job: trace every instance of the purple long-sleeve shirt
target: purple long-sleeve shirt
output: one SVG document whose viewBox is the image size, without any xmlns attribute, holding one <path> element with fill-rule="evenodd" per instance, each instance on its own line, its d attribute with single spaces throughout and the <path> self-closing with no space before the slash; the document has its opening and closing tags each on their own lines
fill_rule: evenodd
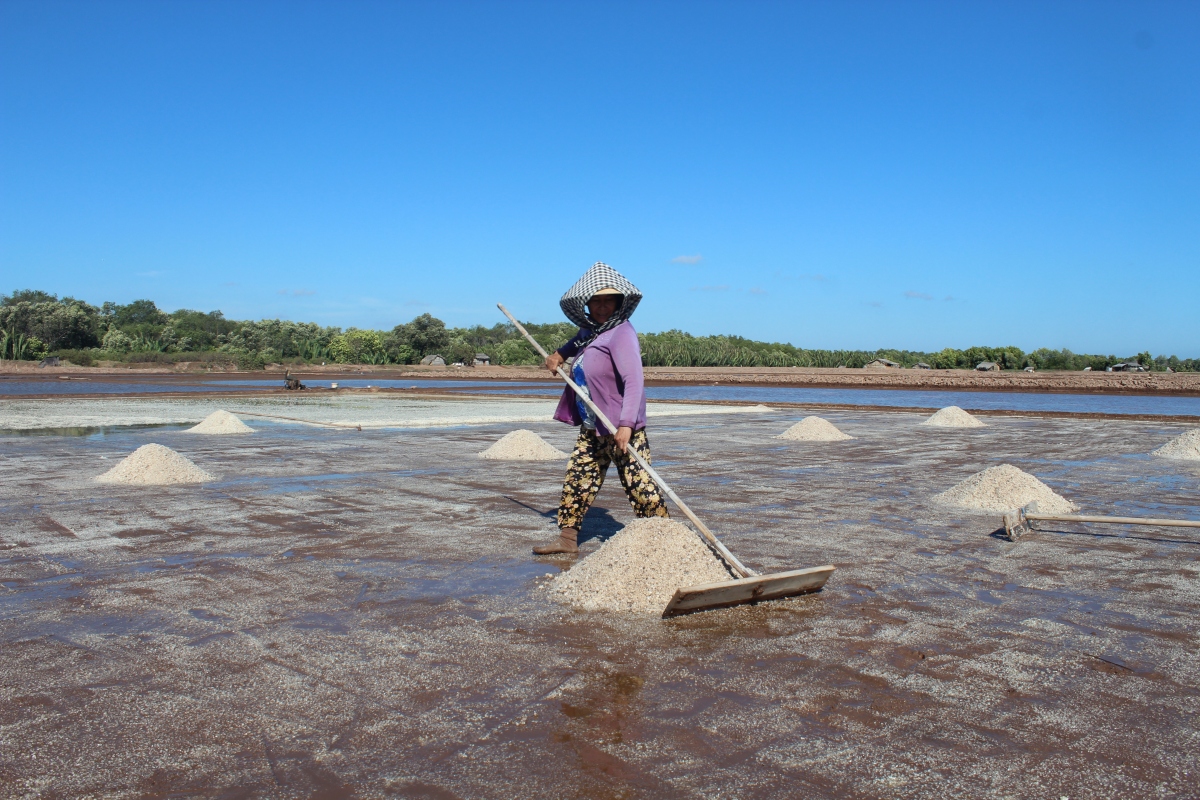
<svg viewBox="0 0 1200 800">
<path fill-rule="evenodd" d="M 628 427 L 635 431 L 646 426 L 646 402 L 639 341 L 636 332 L 628 320 L 613 328 L 600 334 L 586 349 L 584 367 L 590 396 L 603 413 L 619 427 Z M 567 386 L 554 415 L 554 419 L 576 426 L 583 422 L 578 412 L 574 390 Z M 591 331 L 580 330 L 578 334 L 557 351 L 564 359 L 579 355 L 578 341 L 590 337 Z M 613 434 L 597 419 L 596 424 L 598 435 L 609 435 Z"/>
</svg>

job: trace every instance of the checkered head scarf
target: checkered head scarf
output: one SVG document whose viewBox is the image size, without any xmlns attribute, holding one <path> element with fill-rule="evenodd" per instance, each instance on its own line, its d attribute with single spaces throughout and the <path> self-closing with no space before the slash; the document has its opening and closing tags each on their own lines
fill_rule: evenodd
<svg viewBox="0 0 1200 800">
<path fill-rule="evenodd" d="M 594 337 L 613 328 L 630 318 L 642 298 L 642 293 L 622 275 L 603 262 L 597 262 L 587 270 L 584 274 L 560 299 L 560 306 L 569 320 L 581 328 L 591 330 Z M 588 315 L 586 304 L 598 291 L 605 288 L 615 289 L 622 294 L 622 301 L 613 316 L 602 325 L 596 325 Z"/>
</svg>

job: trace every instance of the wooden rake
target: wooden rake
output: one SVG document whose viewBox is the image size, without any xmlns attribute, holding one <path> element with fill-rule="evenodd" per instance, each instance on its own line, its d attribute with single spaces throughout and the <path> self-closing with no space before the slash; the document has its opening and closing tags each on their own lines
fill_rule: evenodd
<svg viewBox="0 0 1200 800">
<path fill-rule="evenodd" d="M 725 546 L 676 494 L 652 466 L 631 447 L 627 451 L 693 524 L 706 543 L 737 578 L 733 580 L 678 588 L 663 613 L 664 618 L 705 610 L 767 601 L 819 591 L 835 569 L 831 564 L 762 576 L 747 567 Z M 556 372 L 576 394 L 596 415 L 597 420 L 607 429 L 615 432 L 617 428 L 583 390 L 574 382 L 561 365 Z M 502 304 L 497 304 L 500 310 L 543 358 L 549 357 L 543 348 Z"/>
<path fill-rule="evenodd" d="M 1035 500 L 1026 506 L 1003 515 L 1003 520 L 1006 538 L 1012 541 L 1016 541 L 1026 534 L 1036 530 L 1035 523 L 1042 521 L 1113 524 L 1200 528 L 1200 521 L 1151 518 L 1081 515 L 1056 515 L 1039 513 L 1037 503 Z"/>
</svg>

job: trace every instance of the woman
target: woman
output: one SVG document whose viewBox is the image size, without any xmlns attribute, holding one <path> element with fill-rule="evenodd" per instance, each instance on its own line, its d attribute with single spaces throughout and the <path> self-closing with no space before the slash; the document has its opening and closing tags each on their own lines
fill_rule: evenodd
<svg viewBox="0 0 1200 800">
<path fill-rule="evenodd" d="M 560 305 L 567 317 L 581 328 L 573 338 L 546 359 L 545 366 L 553 373 L 568 359 L 575 358 L 570 370 L 574 380 L 617 427 L 615 431 L 608 430 L 568 386 L 553 418 L 581 428 L 569 461 L 558 513 L 559 536 L 547 544 L 532 548 L 539 555 L 578 552 L 578 535 L 585 515 L 602 485 L 609 465 L 614 462 L 627 496 L 638 517 L 669 516 L 662 495 L 654 482 L 628 453 L 631 447 L 650 463 L 650 451 L 646 434 L 646 403 L 639 340 L 629 320 L 642 295 L 628 280 L 605 264 L 598 262 L 561 298 Z"/>
</svg>

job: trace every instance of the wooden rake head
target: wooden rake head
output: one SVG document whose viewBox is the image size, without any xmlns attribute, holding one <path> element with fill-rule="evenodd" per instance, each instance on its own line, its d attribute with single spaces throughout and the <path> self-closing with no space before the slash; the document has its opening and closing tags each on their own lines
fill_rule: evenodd
<svg viewBox="0 0 1200 800">
<path fill-rule="evenodd" d="M 1037 514 L 1037 502 L 1033 501 L 1026 506 L 1004 514 L 1003 520 L 1006 538 L 1014 542 L 1024 535 L 1034 530 L 1032 521 L 1028 518 L 1027 514 Z"/>
</svg>

